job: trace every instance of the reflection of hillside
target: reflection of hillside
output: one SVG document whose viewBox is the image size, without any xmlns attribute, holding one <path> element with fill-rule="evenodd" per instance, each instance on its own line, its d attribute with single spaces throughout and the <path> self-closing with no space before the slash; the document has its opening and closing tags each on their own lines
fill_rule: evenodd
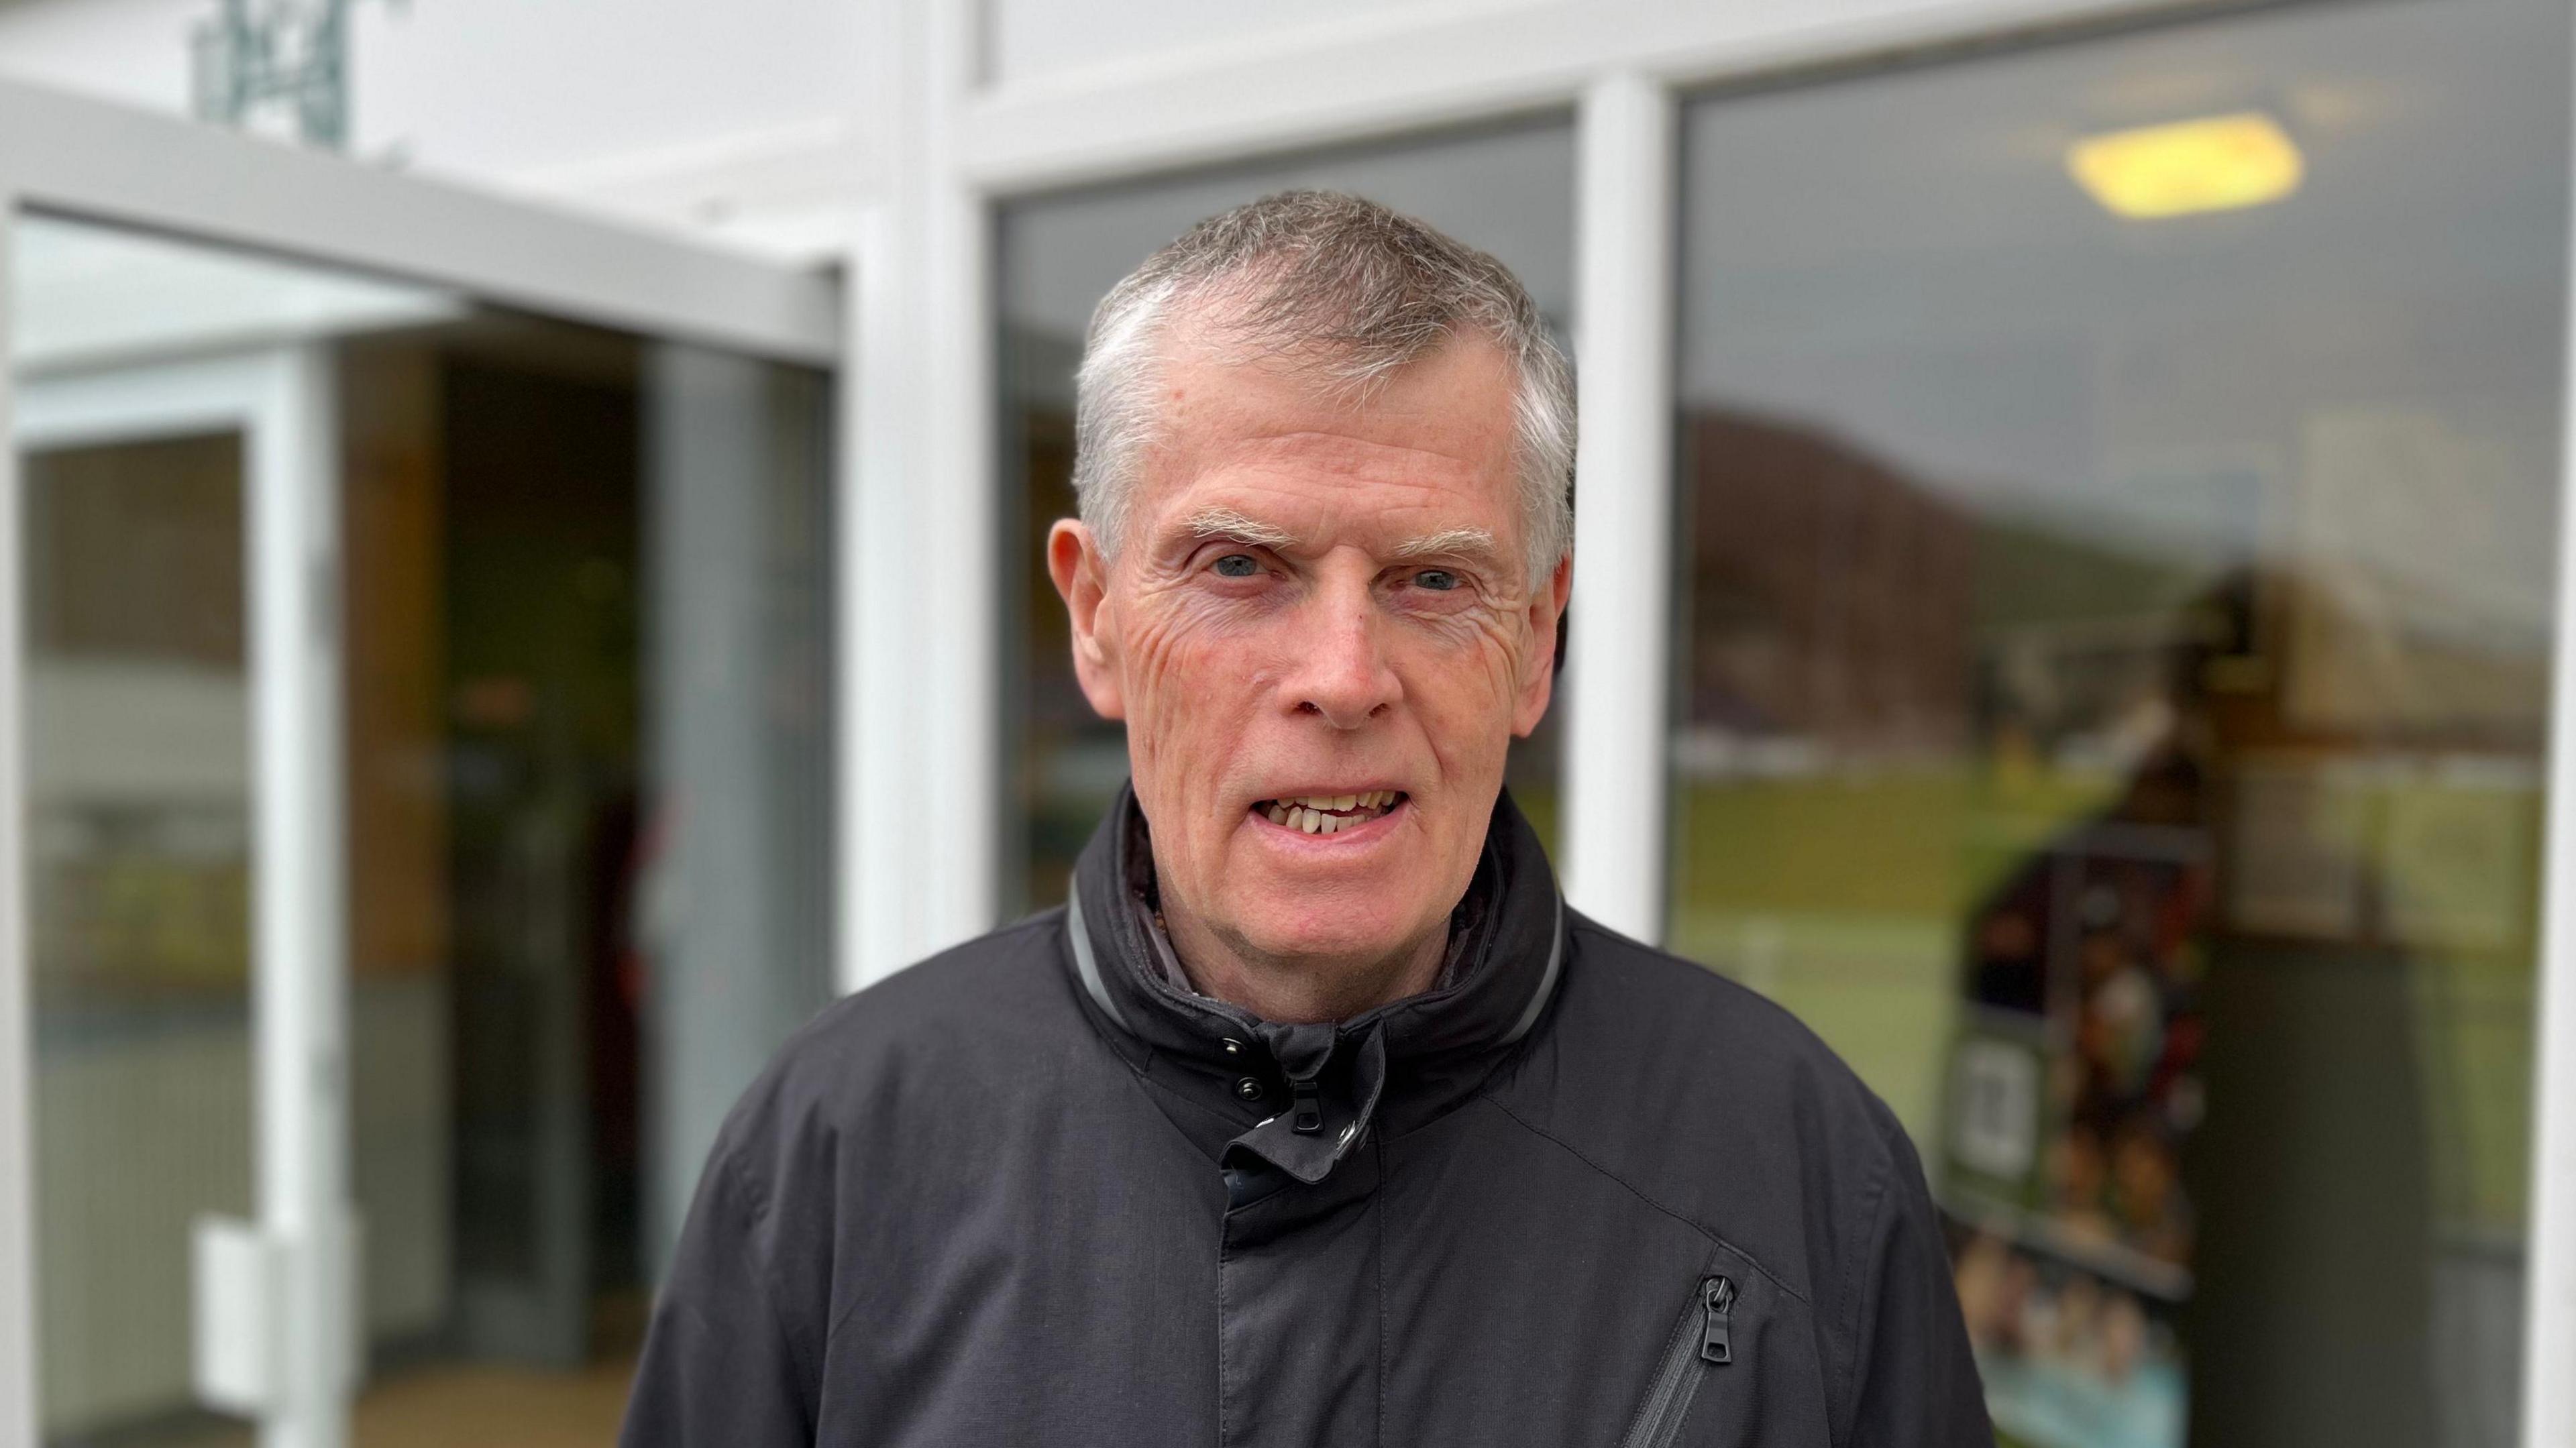
<svg viewBox="0 0 2576 1448">
<path fill-rule="evenodd" d="M 2058 627 L 2096 628 L 2172 610 L 2205 581 L 2206 568 L 2189 561 L 2110 546 L 2101 539 L 2024 516 L 2006 518 L 1989 515 L 1979 520 L 1975 615 L 1983 628 Z"/>
<path fill-rule="evenodd" d="M 1880 462 L 1820 431 L 1716 410 L 1685 416 L 1681 444 L 1683 495 L 1696 500 L 1689 540 L 1689 656 L 1682 683 L 1687 718 L 1738 736 L 1800 736 L 1837 754 L 1914 753 L 1955 749 L 1967 725 L 1974 524 L 1965 514 Z"/>
<path fill-rule="evenodd" d="M 2207 582 L 2206 568 L 2105 543 L 2098 532 L 2056 528 L 2037 518 L 1982 516 L 1829 432 L 1797 423 L 1707 409 L 1684 421 L 1683 492 L 1697 501 L 1691 532 L 1686 715 L 1699 728 L 1692 753 L 1773 773 L 1837 759 L 1952 755 L 2004 713 L 2100 716 L 2105 698 L 2162 687 L 2161 658 L 2175 640 L 2175 606 Z"/>
<path fill-rule="evenodd" d="M 2269 742 L 2371 737 L 2452 747 L 2518 744 L 2545 691 L 2546 640 L 2451 591 L 2429 591 L 2385 565 L 2402 540 L 2338 536 L 2336 553 L 2287 569 L 2262 537 L 2203 539 L 2196 548 L 2146 526 L 2115 542 L 2100 520 L 1975 510 L 1826 430 L 1802 423 L 1705 408 L 1684 418 L 1681 487 L 1694 506 L 1689 525 L 1679 768 L 1689 775 L 1796 774 L 1860 759 L 1927 759 L 2000 738 L 2082 771 L 2118 767 L 2160 729 L 2177 659 L 2236 659 L 2222 690 L 2253 688 L 2271 697 Z M 2269 555 L 2276 561 L 2250 570 L 2240 560 Z"/>
</svg>

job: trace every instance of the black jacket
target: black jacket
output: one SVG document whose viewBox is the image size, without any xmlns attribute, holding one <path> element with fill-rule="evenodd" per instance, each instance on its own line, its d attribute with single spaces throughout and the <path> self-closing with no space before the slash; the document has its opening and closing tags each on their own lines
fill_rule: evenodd
<svg viewBox="0 0 2576 1448">
<path fill-rule="evenodd" d="M 773 1445 L 1512 1445 L 1991 1444 L 1978 1383 L 1917 1156 L 1891 1115 L 1813 1035 L 1761 997 L 1566 911 L 1540 846 L 1507 797 L 1499 803 L 1444 985 L 1336 1025 L 1276 1025 L 1190 992 L 1164 974 L 1142 825 L 1124 794 L 1077 868 L 1074 903 L 957 948 L 831 1007 L 794 1039 L 732 1114 L 711 1157 L 654 1319 L 623 1434 L 625 1448 L 769 1448 Z"/>
</svg>

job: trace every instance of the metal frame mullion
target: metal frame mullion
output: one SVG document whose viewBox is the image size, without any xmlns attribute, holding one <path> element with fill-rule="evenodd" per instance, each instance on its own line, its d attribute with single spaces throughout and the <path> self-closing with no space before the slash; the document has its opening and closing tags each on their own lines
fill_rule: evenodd
<svg viewBox="0 0 2576 1448">
<path fill-rule="evenodd" d="M 345 826 L 338 586 L 339 553 L 335 383 L 326 343 L 289 348 L 263 360 L 262 397 L 248 439 L 246 559 L 249 574 L 254 869 L 254 1051 L 257 1092 L 257 1193 L 261 1226 L 279 1248 L 277 1399 L 261 1422 L 261 1448 L 338 1448 L 347 1438 L 347 1407 L 355 1377 L 348 1095 Z"/>
<path fill-rule="evenodd" d="M 842 736 L 857 753 L 843 763 L 839 833 L 844 902 L 836 979 L 848 991 L 994 926 L 1000 870 L 999 570 L 989 198 L 957 164 L 953 119 L 977 62 L 976 7 L 896 0 L 881 22 L 885 42 L 902 61 L 890 83 L 897 104 L 884 122 L 898 141 L 889 205 L 869 212 L 854 251 L 852 366 L 857 380 L 844 388 L 843 516 L 847 521 L 841 619 L 851 632 L 841 684 Z"/>
<path fill-rule="evenodd" d="M 2534 1128 L 2530 1151 L 2531 1194 L 2520 1441 L 2529 1448 L 2576 1442 L 2576 489 L 2576 368 L 2566 368 L 2558 501 L 2557 587 L 2549 722 L 2541 950 L 2538 962 Z M 2570 285 L 2561 357 L 2576 356 L 2576 285 Z M 2564 239 L 2576 279 L 2576 230 Z"/>
<path fill-rule="evenodd" d="M 1640 72 L 1605 76 L 1586 90 L 1578 116 L 1576 361 L 1581 374 L 1577 502 L 1577 586 L 1564 691 L 1564 798 L 1561 863 L 1567 897 L 1577 908 L 1636 938 L 1658 942 L 1665 933 L 1666 718 L 1673 504 L 1673 305 L 1677 172 L 1677 111 L 1668 86 Z"/>
<path fill-rule="evenodd" d="M 5 178 L 0 178 L 0 1448 L 38 1448 L 38 1421 L 35 1330 L 38 1307 L 34 1253 L 32 984 L 27 913 L 23 736 L 24 668 L 19 470 L 13 437 L 13 370 L 9 363 L 11 276 L 17 204 Z"/>
</svg>

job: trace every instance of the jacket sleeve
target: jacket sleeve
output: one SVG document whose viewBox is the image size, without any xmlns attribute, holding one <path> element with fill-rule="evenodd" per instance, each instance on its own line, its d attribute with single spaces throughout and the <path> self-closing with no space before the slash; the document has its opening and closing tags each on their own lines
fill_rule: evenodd
<svg viewBox="0 0 2576 1448">
<path fill-rule="evenodd" d="M 1941 1231 L 1916 1153 L 1902 1130 L 1890 1122 L 1885 1132 L 1888 1159 L 1859 1265 L 1865 1276 L 1855 1306 L 1854 1353 L 1845 1443 L 1855 1448 L 1993 1448 L 1994 1438 Z"/>
<path fill-rule="evenodd" d="M 772 1236 L 779 1225 L 726 1142 L 720 1142 L 701 1179 L 670 1272 L 657 1297 L 619 1443 L 622 1448 L 798 1448 L 813 1443 L 817 1379 L 807 1350 L 789 1330 L 776 1295 Z"/>
</svg>

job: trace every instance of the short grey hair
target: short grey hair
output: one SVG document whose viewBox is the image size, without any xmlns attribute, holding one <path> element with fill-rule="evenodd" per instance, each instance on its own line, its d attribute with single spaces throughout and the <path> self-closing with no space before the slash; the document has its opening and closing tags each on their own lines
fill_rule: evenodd
<svg viewBox="0 0 2576 1448">
<path fill-rule="evenodd" d="M 1501 348 L 1516 370 L 1515 439 L 1529 584 L 1539 586 L 1571 547 L 1576 416 L 1573 372 L 1524 287 L 1500 261 L 1378 203 L 1326 190 L 1291 190 L 1262 198 L 1201 221 L 1157 251 L 1105 295 L 1091 318 L 1077 384 L 1074 483 L 1081 517 L 1110 555 L 1122 543 L 1141 457 L 1153 440 L 1160 342 L 1178 303 L 1221 301 L 1226 333 L 1255 356 L 1290 357 L 1309 363 L 1328 382 L 1362 395 L 1404 366 L 1433 352 L 1462 331 L 1480 332 Z"/>
</svg>

